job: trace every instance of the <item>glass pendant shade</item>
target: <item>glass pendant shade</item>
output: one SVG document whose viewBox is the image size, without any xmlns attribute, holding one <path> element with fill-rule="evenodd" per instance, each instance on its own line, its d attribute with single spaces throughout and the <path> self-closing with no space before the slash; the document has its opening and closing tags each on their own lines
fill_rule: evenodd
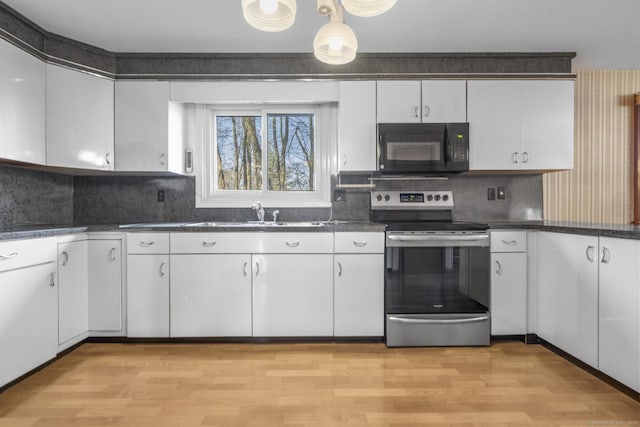
<svg viewBox="0 0 640 427">
<path fill-rule="evenodd" d="M 294 23 L 296 12 L 296 0 L 242 0 L 242 7 L 245 20 L 253 27 L 260 30 L 270 32 L 276 32 L 288 29 Z"/>
<path fill-rule="evenodd" d="M 370 17 L 379 15 L 386 12 L 393 7 L 397 0 L 342 0 L 343 8 L 352 15 L 363 17 Z"/>
<path fill-rule="evenodd" d="M 351 28 L 342 22 L 330 22 L 322 27 L 316 35 L 313 43 L 314 49 L 314 54 L 318 60 L 331 65 L 339 65 L 349 63 L 355 59 L 357 50 L 357 40 L 355 34 Z"/>
</svg>

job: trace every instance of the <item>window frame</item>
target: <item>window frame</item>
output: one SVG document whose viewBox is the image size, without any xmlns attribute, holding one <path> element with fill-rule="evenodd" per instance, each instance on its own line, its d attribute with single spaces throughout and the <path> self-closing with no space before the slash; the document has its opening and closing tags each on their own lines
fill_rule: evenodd
<svg viewBox="0 0 640 427">
<path fill-rule="evenodd" d="M 331 207 L 330 194 L 330 185 L 332 169 L 332 159 L 335 155 L 335 149 L 331 143 L 336 140 L 337 131 L 336 120 L 336 107 L 329 104 L 308 103 L 298 104 L 281 104 L 258 103 L 243 105 L 203 105 L 201 109 L 202 119 L 202 160 L 196 169 L 196 208 L 210 208 L 221 207 L 226 208 L 247 207 L 259 200 L 266 207 Z M 314 114 L 315 127 L 314 156 L 314 191 L 291 191 L 269 190 L 268 183 L 265 179 L 267 161 L 267 139 L 264 133 L 267 114 Z M 231 115 L 239 116 L 246 115 L 258 115 L 262 117 L 262 129 L 261 138 L 263 146 L 263 190 L 217 190 L 217 161 L 209 161 L 216 158 L 216 116 L 229 116 Z"/>
</svg>

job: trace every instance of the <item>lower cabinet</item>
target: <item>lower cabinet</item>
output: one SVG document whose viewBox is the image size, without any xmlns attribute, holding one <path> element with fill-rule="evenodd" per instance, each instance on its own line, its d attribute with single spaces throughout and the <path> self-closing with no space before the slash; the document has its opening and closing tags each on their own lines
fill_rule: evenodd
<svg viewBox="0 0 640 427">
<path fill-rule="evenodd" d="M 170 310 L 171 316 L 170 337 L 246 337 L 252 335 L 251 278 L 251 254 L 185 254 L 183 255 L 171 255 L 170 260 L 170 289 Z"/>
<path fill-rule="evenodd" d="M 333 336 L 333 254 L 265 254 L 263 255 L 253 255 L 253 335 L 259 337 L 288 337 Z"/>
<path fill-rule="evenodd" d="M 85 339 L 88 335 L 88 282 L 89 278 L 88 261 L 88 242 L 85 236 L 76 237 L 83 240 L 72 240 L 77 238 L 72 236 L 61 238 L 58 244 L 58 281 L 59 285 L 58 294 L 59 313 L 58 326 L 58 341 L 61 351 Z"/>
<path fill-rule="evenodd" d="M 127 260 L 127 337 L 169 337 L 170 324 L 169 309 L 169 255 L 163 254 L 129 254 Z"/>
<path fill-rule="evenodd" d="M 122 243 L 122 239 L 89 239 L 88 244 L 89 280 L 88 304 L 89 308 L 89 330 L 91 335 L 118 335 L 124 331 L 123 318 Z"/>
</svg>

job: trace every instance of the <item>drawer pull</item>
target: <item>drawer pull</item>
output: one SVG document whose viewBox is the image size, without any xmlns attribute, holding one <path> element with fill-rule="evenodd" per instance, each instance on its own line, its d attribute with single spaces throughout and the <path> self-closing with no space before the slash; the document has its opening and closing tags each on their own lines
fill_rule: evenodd
<svg viewBox="0 0 640 427">
<path fill-rule="evenodd" d="M 67 251 L 63 251 L 62 254 L 62 255 L 64 258 L 61 265 L 64 266 L 66 266 L 68 264 L 69 260 L 69 255 Z"/>
<path fill-rule="evenodd" d="M 49 284 L 51 287 L 55 287 L 55 273 L 53 272 L 51 273 L 50 274 L 50 280 Z"/>
<path fill-rule="evenodd" d="M 354 240 L 353 243 L 354 246 L 359 247 L 364 247 L 368 244 L 367 243 L 364 239 L 363 241 L 358 241 Z"/>
<path fill-rule="evenodd" d="M 139 246 L 144 247 L 149 247 L 151 246 L 156 242 L 152 241 L 148 242 L 142 241 L 139 244 Z"/>
<path fill-rule="evenodd" d="M 19 254 L 19 252 L 14 252 L 7 255 L 0 254 L 0 260 L 2 260 L 14 258 L 18 256 Z"/>
<path fill-rule="evenodd" d="M 586 252 L 585 252 L 587 260 L 590 262 L 594 262 L 595 258 L 594 257 L 594 253 L 595 247 L 591 245 L 590 245 L 586 248 Z"/>
<path fill-rule="evenodd" d="M 607 264 L 610 262 L 611 256 L 610 251 L 607 247 L 603 247 L 602 250 L 602 256 L 601 263 Z"/>
<path fill-rule="evenodd" d="M 300 244 L 300 242 L 298 241 L 293 242 L 291 241 L 287 241 L 286 244 L 289 247 L 294 248 L 299 246 Z"/>
<path fill-rule="evenodd" d="M 502 275 L 502 267 L 500 262 L 496 260 L 495 262 L 496 264 L 496 274 L 498 275 Z"/>
<path fill-rule="evenodd" d="M 343 272 L 343 268 L 341 262 L 338 262 L 338 266 L 339 270 L 338 273 L 338 277 L 341 277 Z"/>
<path fill-rule="evenodd" d="M 246 262 L 244 262 L 243 269 L 243 276 L 245 277 L 247 276 L 247 272 L 246 270 L 248 263 Z"/>
<path fill-rule="evenodd" d="M 165 271 L 165 262 L 162 262 L 159 269 L 159 273 L 160 277 L 161 277 L 165 276 L 166 272 Z"/>
<path fill-rule="evenodd" d="M 210 248 L 216 245 L 217 242 L 216 241 L 210 242 L 203 241 L 202 244 L 202 246 L 209 248 Z"/>
<path fill-rule="evenodd" d="M 517 245 L 517 241 L 515 239 L 513 240 L 508 241 L 503 239 L 502 242 L 503 243 L 509 246 L 513 246 Z"/>
<path fill-rule="evenodd" d="M 109 252 L 109 258 L 110 262 L 115 262 L 116 260 L 116 249 L 114 246 Z"/>
</svg>

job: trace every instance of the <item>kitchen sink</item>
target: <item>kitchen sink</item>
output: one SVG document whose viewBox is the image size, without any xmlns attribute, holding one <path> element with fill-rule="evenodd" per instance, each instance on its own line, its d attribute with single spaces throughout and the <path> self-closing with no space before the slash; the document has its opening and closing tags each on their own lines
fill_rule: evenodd
<svg viewBox="0 0 640 427">
<path fill-rule="evenodd" d="M 258 221 L 247 221 L 243 222 L 202 222 L 185 224 L 186 227 L 319 227 L 326 226 L 326 223 L 322 222 L 270 222 L 266 221 L 262 222 Z"/>
<path fill-rule="evenodd" d="M 119 228 L 149 228 L 170 227 L 182 227 L 186 225 L 188 225 L 182 222 L 178 223 L 138 223 L 119 225 Z"/>
</svg>

